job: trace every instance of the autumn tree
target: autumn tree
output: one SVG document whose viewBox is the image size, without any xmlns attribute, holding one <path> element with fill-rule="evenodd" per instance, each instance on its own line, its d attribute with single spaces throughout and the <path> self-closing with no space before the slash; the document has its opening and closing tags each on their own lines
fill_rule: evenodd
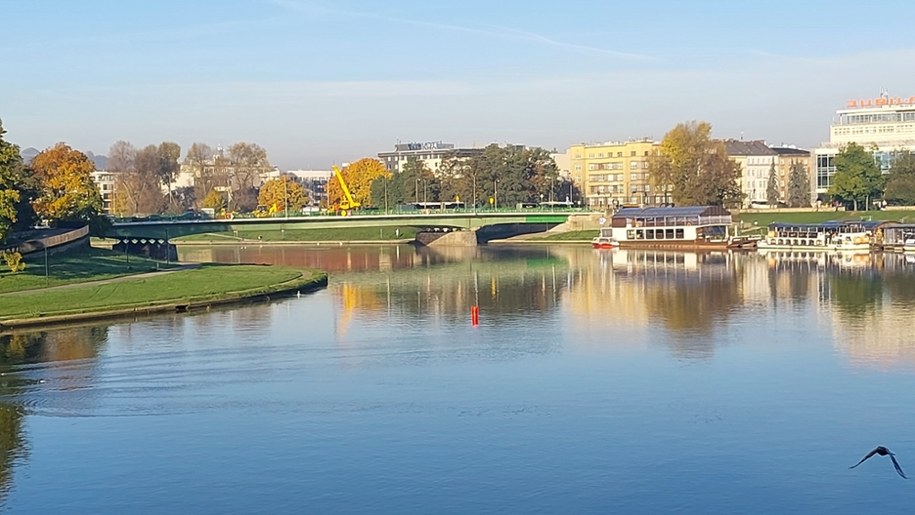
<svg viewBox="0 0 915 515">
<path fill-rule="evenodd" d="M 915 155 L 908 151 L 903 151 L 896 155 L 892 165 L 887 179 L 884 197 L 889 203 L 900 205 L 915 205 Z"/>
<path fill-rule="evenodd" d="M 212 189 L 204 198 L 202 201 L 202 207 L 214 209 L 215 213 L 219 213 L 225 211 L 227 207 L 227 198 L 220 192 Z"/>
<path fill-rule="evenodd" d="M 0 241 L 5 240 L 18 218 L 18 205 L 20 201 L 20 188 L 23 182 L 24 169 L 19 147 L 4 140 L 5 131 L 0 121 Z"/>
<path fill-rule="evenodd" d="M 791 162 L 789 171 L 788 190 L 788 205 L 793 208 L 810 206 L 810 185 L 808 175 L 807 166 L 799 160 Z"/>
<path fill-rule="evenodd" d="M 371 187 L 374 180 L 387 173 L 383 164 L 375 158 L 363 158 L 343 168 L 341 174 L 355 202 L 365 205 L 370 205 L 372 192 Z M 345 203 L 343 192 L 338 179 L 335 175 L 327 184 L 327 198 L 328 206 L 332 208 Z"/>
<path fill-rule="evenodd" d="M 828 191 L 829 194 L 845 202 L 851 202 L 856 212 L 860 201 L 866 206 L 870 199 L 882 192 L 883 182 L 881 171 L 874 158 L 873 154 L 860 145 L 851 143 L 841 149 L 834 159 L 836 172 L 832 179 L 832 183 Z"/>
<path fill-rule="evenodd" d="M 267 151 L 262 147 L 254 143 L 236 143 L 229 148 L 226 156 L 228 160 L 230 171 L 229 186 L 232 190 L 233 194 L 232 202 L 229 208 L 247 211 L 254 209 L 254 205 L 248 205 L 257 198 L 245 199 L 245 193 L 256 192 L 261 183 L 263 176 L 273 168 L 267 158 Z"/>
<path fill-rule="evenodd" d="M 767 204 L 772 207 L 777 206 L 779 201 L 779 191 L 776 173 L 775 163 L 774 162 L 770 164 L 769 176 L 768 177 L 766 194 L 767 198 Z"/>
<path fill-rule="evenodd" d="M 164 197 L 162 191 L 162 175 L 163 161 L 159 146 L 150 145 L 140 150 L 135 149 L 129 142 L 117 141 L 109 151 L 108 171 L 114 175 L 115 180 L 111 211 L 120 215 L 146 215 L 161 212 L 164 206 Z"/>
<path fill-rule="evenodd" d="M 274 211 L 285 211 L 287 207 L 291 211 L 300 211 L 309 202 L 309 198 L 305 189 L 302 185 L 289 176 L 284 174 L 278 178 L 266 181 L 261 187 L 257 198 L 258 204 L 266 207 Z"/>
<path fill-rule="evenodd" d="M 59 143 L 37 154 L 30 164 L 30 168 L 41 186 L 40 195 L 31 202 L 36 212 L 54 225 L 76 222 L 91 222 L 100 215 L 102 208 L 102 198 L 91 176 L 95 168 L 94 163 L 84 154 L 63 143 Z"/>
<path fill-rule="evenodd" d="M 651 185 L 654 191 L 670 191 L 673 202 L 680 205 L 728 205 L 739 204 L 743 197 L 739 187 L 740 169 L 737 163 L 728 158 L 723 141 L 711 139 L 711 125 L 706 122 L 691 122 L 679 124 L 666 134 L 660 145 L 659 153 L 649 161 L 649 173 Z"/>
<path fill-rule="evenodd" d="M 213 165 L 214 153 L 211 147 L 203 143 L 198 143 L 194 142 L 188 150 L 184 163 L 190 170 L 194 177 L 194 198 L 202 202 L 213 189 L 216 185 L 215 170 Z"/>
<path fill-rule="evenodd" d="M 166 188 L 168 200 L 168 207 L 174 209 L 177 207 L 174 198 L 172 185 L 176 179 L 180 170 L 180 165 L 179 161 L 181 153 L 181 148 L 177 143 L 171 142 L 161 142 L 157 148 L 157 153 L 159 161 L 156 175 L 161 185 Z"/>
</svg>

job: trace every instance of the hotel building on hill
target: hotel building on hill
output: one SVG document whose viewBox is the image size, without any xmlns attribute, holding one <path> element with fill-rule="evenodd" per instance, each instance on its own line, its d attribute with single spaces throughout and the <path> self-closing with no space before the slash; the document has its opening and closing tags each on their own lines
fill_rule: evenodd
<svg viewBox="0 0 915 515">
<path fill-rule="evenodd" d="M 873 99 L 849 100 L 845 109 L 837 110 L 835 119 L 830 127 L 830 140 L 814 150 L 816 178 L 815 185 L 818 196 L 825 197 L 835 172 L 834 158 L 845 145 L 854 142 L 873 152 L 875 158 L 879 163 L 883 173 L 888 173 L 896 153 L 903 150 L 915 151 L 915 96 L 905 97 L 891 97 L 884 90 L 879 97 Z"/>
<path fill-rule="evenodd" d="M 409 158 L 413 158 L 423 163 L 432 173 L 437 173 L 443 160 L 451 158 L 462 159 L 468 159 L 482 154 L 484 149 L 480 148 L 455 148 L 455 144 L 438 142 L 410 143 L 396 144 L 394 151 L 377 153 L 378 158 L 389 172 L 402 172 Z"/>
</svg>

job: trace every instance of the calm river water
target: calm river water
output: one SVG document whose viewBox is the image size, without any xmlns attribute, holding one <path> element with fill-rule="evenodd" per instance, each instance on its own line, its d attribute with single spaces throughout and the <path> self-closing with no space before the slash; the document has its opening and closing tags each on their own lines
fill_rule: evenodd
<svg viewBox="0 0 915 515">
<path fill-rule="evenodd" d="M 848 468 L 878 444 L 891 448 L 907 473 L 915 475 L 915 264 L 900 255 L 825 256 L 597 251 L 581 246 L 417 250 L 408 246 L 326 247 L 194 248 L 182 251 L 182 259 L 282 263 L 326 269 L 331 273 L 330 287 L 317 293 L 202 314 L 166 316 L 2 337 L 0 389 L 0 504 L 7 513 L 908 513 L 915 504 L 915 485 L 897 476 L 888 458 L 876 456 L 852 471 Z M 479 305 L 479 326 L 471 324 L 472 305 Z"/>
</svg>

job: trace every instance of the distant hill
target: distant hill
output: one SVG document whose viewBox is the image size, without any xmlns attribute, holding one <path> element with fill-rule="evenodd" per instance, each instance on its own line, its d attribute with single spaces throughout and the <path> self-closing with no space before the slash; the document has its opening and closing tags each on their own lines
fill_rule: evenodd
<svg viewBox="0 0 915 515">
<path fill-rule="evenodd" d="M 101 155 L 96 155 L 90 151 L 85 152 L 88 158 L 94 162 L 97 170 L 106 170 L 107 168 L 108 159 L 107 156 Z"/>
<path fill-rule="evenodd" d="M 95 165 L 96 169 L 100 170 L 104 170 L 107 168 L 108 158 L 103 155 L 96 155 L 90 151 L 86 151 L 85 154 Z M 32 147 L 28 147 L 28 148 L 21 150 L 20 154 L 25 164 L 29 164 L 34 157 L 40 153 L 40 151 Z"/>
<path fill-rule="evenodd" d="M 21 150 L 20 154 L 23 160 L 26 164 L 30 163 L 31 161 L 40 151 L 32 147 L 28 147 L 28 148 Z"/>
</svg>

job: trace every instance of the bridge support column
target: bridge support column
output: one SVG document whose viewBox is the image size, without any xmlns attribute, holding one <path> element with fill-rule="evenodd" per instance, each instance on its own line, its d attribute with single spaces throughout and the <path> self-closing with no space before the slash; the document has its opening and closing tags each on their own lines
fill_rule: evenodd
<svg viewBox="0 0 915 515">
<path fill-rule="evenodd" d="M 462 231 L 441 232 L 433 231 L 420 231 L 416 233 L 415 239 L 418 244 L 428 246 L 452 246 L 473 247 L 477 245 L 477 240 L 476 231 Z"/>
</svg>

